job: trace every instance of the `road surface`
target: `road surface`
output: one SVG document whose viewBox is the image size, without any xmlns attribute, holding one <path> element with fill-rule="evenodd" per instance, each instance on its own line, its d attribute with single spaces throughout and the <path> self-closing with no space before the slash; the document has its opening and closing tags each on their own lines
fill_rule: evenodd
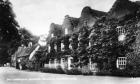
<svg viewBox="0 0 140 84">
<path fill-rule="evenodd" d="M 90 76 L 74 75 L 59 74 L 45 73 L 37 72 L 25 71 L 21 71 L 11 67 L 0 67 L 0 84 L 140 84 L 140 78 L 125 78 L 117 77 L 101 76 Z"/>
</svg>

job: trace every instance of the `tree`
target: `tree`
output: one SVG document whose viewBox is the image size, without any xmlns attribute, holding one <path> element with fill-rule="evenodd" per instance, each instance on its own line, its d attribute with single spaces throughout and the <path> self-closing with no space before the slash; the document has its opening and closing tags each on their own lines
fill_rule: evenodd
<svg viewBox="0 0 140 84">
<path fill-rule="evenodd" d="M 20 36 L 21 40 L 20 42 L 21 46 L 22 44 L 26 46 L 28 46 L 28 43 L 31 42 L 34 44 L 38 42 L 39 38 L 39 37 L 32 35 L 32 33 L 25 28 L 20 28 L 19 31 Z"/>
<path fill-rule="evenodd" d="M 12 9 L 12 4 L 8 1 L 10 0 L 0 0 L 0 48 L 1 48 L 0 52 L 1 54 L 0 59 L 0 63 L 5 63 L 10 61 L 10 56 L 13 52 L 14 51 L 17 49 L 18 43 L 20 41 L 20 37 L 18 33 L 18 29 L 17 29 L 19 26 L 16 20 L 15 21 L 15 16 Z M 14 48 L 12 52 L 10 49 L 12 48 Z M 9 50 L 9 54 L 8 52 Z"/>
</svg>

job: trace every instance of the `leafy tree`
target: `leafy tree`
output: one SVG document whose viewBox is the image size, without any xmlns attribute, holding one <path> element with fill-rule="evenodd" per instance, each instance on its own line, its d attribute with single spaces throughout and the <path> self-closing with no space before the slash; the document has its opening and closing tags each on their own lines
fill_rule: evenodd
<svg viewBox="0 0 140 84">
<path fill-rule="evenodd" d="M 21 46 L 22 44 L 26 46 L 28 46 L 28 43 L 31 42 L 34 44 L 38 42 L 39 38 L 39 37 L 33 35 L 30 31 L 25 28 L 20 28 L 19 31 L 20 36 L 21 40 L 20 42 Z"/>
<path fill-rule="evenodd" d="M 10 56 L 13 52 L 14 51 L 16 50 L 19 44 L 18 42 L 20 41 L 20 37 L 18 33 L 18 29 L 17 29 L 19 26 L 16 20 L 15 21 L 15 16 L 12 9 L 12 4 L 8 1 L 10 0 L 0 0 L 0 45 L 1 43 L 0 48 L 1 48 L 0 52 L 1 54 L 0 59 L 0 63 L 2 63 L 9 62 L 10 60 Z M 13 48 L 12 50 L 10 49 Z"/>
</svg>

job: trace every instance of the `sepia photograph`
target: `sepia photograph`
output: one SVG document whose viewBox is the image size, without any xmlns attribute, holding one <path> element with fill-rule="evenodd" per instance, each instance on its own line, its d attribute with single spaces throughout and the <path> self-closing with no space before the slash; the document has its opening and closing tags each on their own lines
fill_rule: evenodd
<svg viewBox="0 0 140 84">
<path fill-rule="evenodd" d="M 0 84 L 140 84 L 140 0 L 0 0 Z"/>
</svg>

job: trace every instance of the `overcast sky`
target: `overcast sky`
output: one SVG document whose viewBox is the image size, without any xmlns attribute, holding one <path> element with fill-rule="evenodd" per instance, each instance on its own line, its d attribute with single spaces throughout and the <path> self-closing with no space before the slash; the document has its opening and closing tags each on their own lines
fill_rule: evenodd
<svg viewBox="0 0 140 84">
<path fill-rule="evenodd" d="M 51 23 L 53 22 L 58 24 L 62 24 L 63 20 L 65 15 L 69 15 L 75 17 L 80 17 L 80 14 L 83 8 L 83 7 L 88 6 L 92 7 L 91 8 L 103 11 L 109 11 L 109 10 L 113 4 L 115 0 L 9 0 L 11 1 L 13 5 L 13 9 L 17 17 L 18 18 L 16 18 L 19 23 L 20 26 L 21 24 L 21 27 L 25 27 L 29 30 L 35 35 L 38 35 L 47 34 Z"/>
</svg>

